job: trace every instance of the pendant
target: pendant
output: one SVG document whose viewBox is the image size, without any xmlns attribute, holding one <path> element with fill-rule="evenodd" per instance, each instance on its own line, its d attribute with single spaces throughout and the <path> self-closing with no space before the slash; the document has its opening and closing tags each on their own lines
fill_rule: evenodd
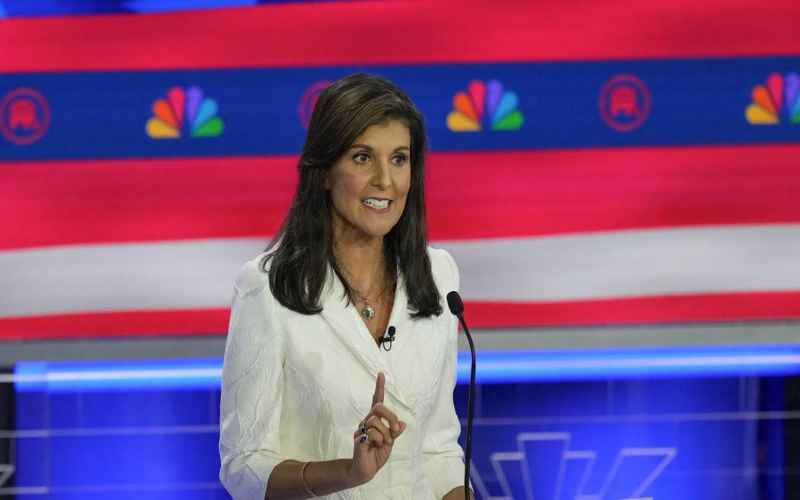
<svg viewBox="0 0 800 500">
<path fill-rule="evenodd" d="M 362 316 L 368 320 L 373 318 L 375 315 L 375 310 L 368 303 L 361 311 Z"/>
</svg>

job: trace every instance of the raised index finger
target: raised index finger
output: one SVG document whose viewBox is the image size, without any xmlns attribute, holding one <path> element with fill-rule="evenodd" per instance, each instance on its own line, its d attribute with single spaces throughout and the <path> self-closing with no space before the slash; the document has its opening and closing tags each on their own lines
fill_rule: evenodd
<svg viewBox="0 0 800 500">
<path fill-rule="evenodd" d="M 385 376 L 381 371 L 377 377 L 375 389 L 373 396 L 372 404 L 373 408 L 376 403 L 383 403 L 384 399 L 384 392 Z"/>
</svg>

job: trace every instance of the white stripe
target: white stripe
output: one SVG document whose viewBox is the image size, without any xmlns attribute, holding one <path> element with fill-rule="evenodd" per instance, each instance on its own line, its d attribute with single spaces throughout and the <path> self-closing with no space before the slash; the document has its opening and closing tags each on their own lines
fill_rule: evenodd
<svg viewBox="0 0 800 500">
<path fill-rule="evenodd" d="M 630 231 L 494 240 L 435 242 L 434 246 L 445 248 L 454 256 L 461 272 L 462 296 L 467 300 L 520 301 L 561 301 L 697 293 L 800 290 L 800 225 L 723 226 Z M 241 265 L 265 248 L 264 239 L 221 239 L 213 240 L 128 244 L 81 245 L 0 252 L 0 316 L 20 316 L 89 311 L 152 310 L 225 307 L 230 303 L 233 279 Z"/>
<path fill-rule="evenodd" d="M 90 311 L 159 310 L 224 307 L 230 304 L 233 291 L 233 280 L 240 267 L 266 247 L 265 239 L 216 239 L 129 244 L 79 245 L 0 252 L 0 316 L 19 316 Z"/>
<path fill-rule="evenodd" d="M 727 226 L 703 226 L 691 228 L 626 231 L 531 238 L 442 243 L 438 245 L 450 251 L 460 268 L 462 295 L 467 300 L 508 301 L 568 301 L 618 297 L 652 296 L 699 293 L 800 290 L 800 224 Z"/>
</svg>

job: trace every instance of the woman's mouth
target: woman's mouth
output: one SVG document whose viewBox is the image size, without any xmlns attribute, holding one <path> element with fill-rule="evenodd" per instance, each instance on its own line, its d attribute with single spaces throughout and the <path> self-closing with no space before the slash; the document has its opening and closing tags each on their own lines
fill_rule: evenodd
<svg viewBox="0 0 800 500">
<path fill-rule="evenodd" d="M 383 211 L 387 210 L 390 205 L 392 200 L 380 198 L 374 198 L 370 197 L 362 200 L 362 204 L 371 209 L 379 211 Z"/>
</svg>

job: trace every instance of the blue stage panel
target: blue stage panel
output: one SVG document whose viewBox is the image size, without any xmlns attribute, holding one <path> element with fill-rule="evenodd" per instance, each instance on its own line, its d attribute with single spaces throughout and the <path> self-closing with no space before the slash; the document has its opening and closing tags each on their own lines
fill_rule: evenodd
<svg viewBox="0 0 800 500">
<path fill-rule="evenodd" d="M 474 435 L 473 480 L 480 498 L 504 496 L 517 499 L 628 498 L 742 500 L 777 499 L 783 490 L 783 426 L 794 417 L 785 412 L 783 381 L 798 373 L 798 361 L 793 346 L 756 349 L 732 348 L 573 352 L 481 353 L 477 359 L 492 366 L 478 386 Z M 219 359 L 174 362 L 20 363 L 16 371 L 17 427 L 17 488 L 47 487 L 54 499 L 113 498 L 227 498 L 217 481 L 219 389 L 210 374 L 220 369 Z M 453 397 L 459 415 L 465 415 L 467 386 L 462 375 Z M 498 375 L 504 363 L 508 369 L 505 380 Z M 461 358 L 459 370 L 467 368 Z"/>
</svg>

